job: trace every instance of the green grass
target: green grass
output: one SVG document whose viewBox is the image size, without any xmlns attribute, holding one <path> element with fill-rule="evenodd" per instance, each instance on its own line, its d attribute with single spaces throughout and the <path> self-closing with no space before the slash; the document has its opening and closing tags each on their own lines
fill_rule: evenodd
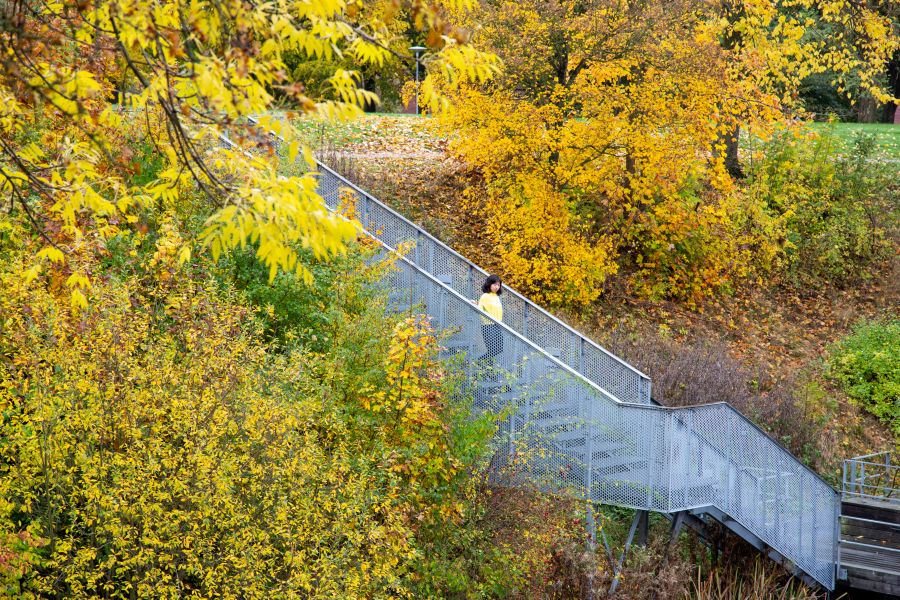
<svg viewBox="0 0 900 600">
<path fill-rule="evenodd" d="M 885 158 L 892 160 L 900 160 L 900 125 L 886 124 L 840 123 L 813 123 L 807 125 L 812 131 L 821 132 L 831 130 L 844 151 L 850 150 L 860 135 L 870 136 L 874 138 L 877 151 Z"/>
<path fill-rule="evenodd" d="M 833 154 L 845 155 L 851 151 L 856 141 L 861 136 L 871 137 L 874 141 L 875 145 L 874 159 L 891 163 L 900 161 L 900 125 L 886 124 L 842 123 L 808 122 L 805 126 L 809 131 L 822 135 L 830 134 L 834 140 Z M 759 138 L 749 135 L 746 130 L 741 129 L 740 144 L 742 152 L 760 149 L 764 144 Z"/>
</svg>

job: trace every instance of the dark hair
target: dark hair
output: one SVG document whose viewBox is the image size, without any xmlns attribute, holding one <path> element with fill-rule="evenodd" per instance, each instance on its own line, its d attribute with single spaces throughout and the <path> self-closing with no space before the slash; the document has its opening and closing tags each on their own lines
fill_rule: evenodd
<svg viewBox="0 0 900 600">
<path fill-rule="evenodd" d="M 495 275 L 489 275 L 482 286 L 482 292 L 487 293 L 491 291 L 491 286 L 495 283 L 501 284 L 501 286 L 497 293 L 498 295 L 502 294 L 503 289 L 502 286 L 502 282 L 499 276 Z"/>
</svg>

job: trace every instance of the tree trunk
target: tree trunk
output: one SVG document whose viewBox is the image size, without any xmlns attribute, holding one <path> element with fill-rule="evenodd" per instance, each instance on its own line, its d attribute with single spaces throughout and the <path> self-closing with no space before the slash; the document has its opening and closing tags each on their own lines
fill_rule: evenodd
<svg viewBox="0 0 900 600">
<path fill-rule="evenodd" d="M 895 98 L 900 98 L 900 50 L 898 50 L 889 64 L 887 69 L 889 89 Z M 882 117 L 882 122 L 896 124 L 900 124 L 900 102 L 895 103 L 889 103 L 885 105 Z"/>
<path fill-rule="evenodd" d="M 745 177 L 740 163 L 739 154 L 739 145 L 740 125 L 735 125 L 734 129 L 728 134 L 725 141 L 726 145 L 725 164 L 727 170 L 733 178 L 740 179 Z"/>
<path fill-rule="evenodd" d="M 864 96 L 859 99 L 857 106 L 857 121 L 861 123 L 873 123 L 878 121 L 876 115 L 878 106 L 874 98 L 868 96 Z"/>
<path fill-rule="evenodd" d="M 724 159 L 724 164 L 728 173 L 735 179 L 742 179 L 745 175 L 740 164 L 739 151 L 739 147 L 740 125 L 735 124 L 732 129 L 721 136 L 717 142 L 716 146 L 713 151 L 713 156 L 717 158 L 722 155 L 718 149 L 720 145 L 724 144 L 725 148 Z"/>
</svg>

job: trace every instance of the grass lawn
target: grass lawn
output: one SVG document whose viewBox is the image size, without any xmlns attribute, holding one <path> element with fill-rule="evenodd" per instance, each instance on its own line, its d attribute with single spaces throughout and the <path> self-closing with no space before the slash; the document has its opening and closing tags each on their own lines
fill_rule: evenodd
<svg viewBox="0 0 900 600">
<path fill-rule="evenodd" d="M 822 132 L 831 130 L 844 149 L 849 150 L 859 136 L 872 136 L 879 154 L 883 154 L 885 158 L 892 160 L 900 160 L 900 125 L 886 124 L 842 123 L 814 123 L 806 125 L 815 132 Z"/>
</svg>

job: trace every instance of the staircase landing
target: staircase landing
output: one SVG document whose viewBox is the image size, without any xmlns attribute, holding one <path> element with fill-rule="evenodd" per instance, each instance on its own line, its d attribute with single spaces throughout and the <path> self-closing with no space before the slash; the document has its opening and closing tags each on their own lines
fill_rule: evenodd
<svg viewBox="0 0 900 600">
<path fill-rule="evenodd" d="M 842 588 L 850 592 L 852 597 L 857 597 L 856 592 L 863 592 L 867 598 L 873 593 L 882 594 L 886 597 L 900 597 L 900 503 L 868 498 L 845 498 L 842 502 L 840 550 L 838 578 Z"/>
</svg>

